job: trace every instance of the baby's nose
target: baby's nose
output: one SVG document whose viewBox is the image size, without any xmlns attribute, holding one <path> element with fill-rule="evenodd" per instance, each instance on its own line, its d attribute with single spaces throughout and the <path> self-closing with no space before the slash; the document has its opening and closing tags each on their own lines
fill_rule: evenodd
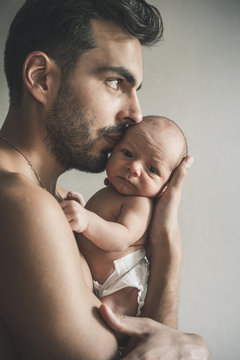
<svg viewBox="0 0 240 360">
<path fill-rule="evenodd" d="M 141 173 L 141 165 L 138 161 L 135 161 L 131 162 L 131 163 L 129 167 L 129 170 L 130 174 L 136 177 L 139 177 Z"/>
</svg>

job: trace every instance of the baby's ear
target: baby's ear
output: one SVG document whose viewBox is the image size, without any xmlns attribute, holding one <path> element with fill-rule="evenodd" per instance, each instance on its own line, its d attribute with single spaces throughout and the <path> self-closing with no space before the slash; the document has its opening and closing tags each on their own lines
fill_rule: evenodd
<svg viewBox="0 0 240 360">
<path fill-rule="evenodd" d="M 111 184 L 110 180 L 107 178 L 105 178 L 104 181 L 104 185 L 106 186 L 110 186 Z"/>
</svg>

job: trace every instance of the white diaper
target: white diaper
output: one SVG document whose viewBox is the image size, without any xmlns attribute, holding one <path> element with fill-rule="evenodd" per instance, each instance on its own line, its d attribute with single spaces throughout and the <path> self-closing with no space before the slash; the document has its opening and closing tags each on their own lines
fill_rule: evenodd
<svg viewBox="0 0 240 360">
<path fill-rule="evenodd" d="M 101 284 L 94 280 L 93 283 L 96 296 L 100 298 L 111 294 L 126 287 L 133 287 L 139 289 L 138 296 L 138 307 L 137 316 L 139 316 L 143 305 L 147 290 L 147 286 L 149 275 L 149 261 L 147 260 L 146 253 L 145 249 L 141 249 L 133 252 L 121 258 L 114 261 L 113 262 L 115 269 L 105 282 L 101 286 Z"/>
</svg>

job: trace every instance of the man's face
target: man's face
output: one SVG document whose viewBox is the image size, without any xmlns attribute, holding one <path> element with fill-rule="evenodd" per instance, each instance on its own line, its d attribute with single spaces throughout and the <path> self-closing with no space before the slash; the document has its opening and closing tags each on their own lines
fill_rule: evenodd
<svg viewBox="0 0 240 360">
<path fill-rule="evenodd" d="M 123 133 L 124 125 L 137 123 L 142 120 L 142 115 L 136 92 L 142 83 L 142 60 L 141 45 L 136 38 L 131 37 L 114 24 L 95 20 L 92 22 L 96 44 L 96 48 L 90 50 L 81 55 L 76 68 L 67 79 L 62 81 L 55 103 L 47 115 L 45 126 L 48 142 L 59 163 L 65 168 L 76 168 L 84 171 L 97 172 L 104 170 L 108 158 L 108 154 L 113 148 Z"/>
</svg>

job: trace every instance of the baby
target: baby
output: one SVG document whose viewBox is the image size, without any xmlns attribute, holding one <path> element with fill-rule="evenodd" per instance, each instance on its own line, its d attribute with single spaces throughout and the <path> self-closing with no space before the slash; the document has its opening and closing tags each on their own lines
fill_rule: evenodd
<svg viewBox="0 0 240 360">
<path fill-rule="evenodd" d="M 116 312 L 128 315 L 140 315 L 146 293 L 149 274 L 149 264 L 146 254 L 145 246 L 148 235 L 148 228 L 154 204 L 154 198 L 165 190 L 175 169 L 187 154 L 187 145 L 185 137 L 180 128 L 172 121 L 166 118 L 158 116 L 147 116 L 139 124 L 129 127 L 112 152 L 107 164 L 106 171 L 110 185 L 102 189 L 92 196 L 85 207 L 73 199 L 75 193 L 69 193 L 68 197 L 61 204 L 72 230 L 78 233 L 77 240 L 79 248 L 85 257 L 92 273 L 94 290 L 101 301 L 106 303 Z"/>
</svg>

